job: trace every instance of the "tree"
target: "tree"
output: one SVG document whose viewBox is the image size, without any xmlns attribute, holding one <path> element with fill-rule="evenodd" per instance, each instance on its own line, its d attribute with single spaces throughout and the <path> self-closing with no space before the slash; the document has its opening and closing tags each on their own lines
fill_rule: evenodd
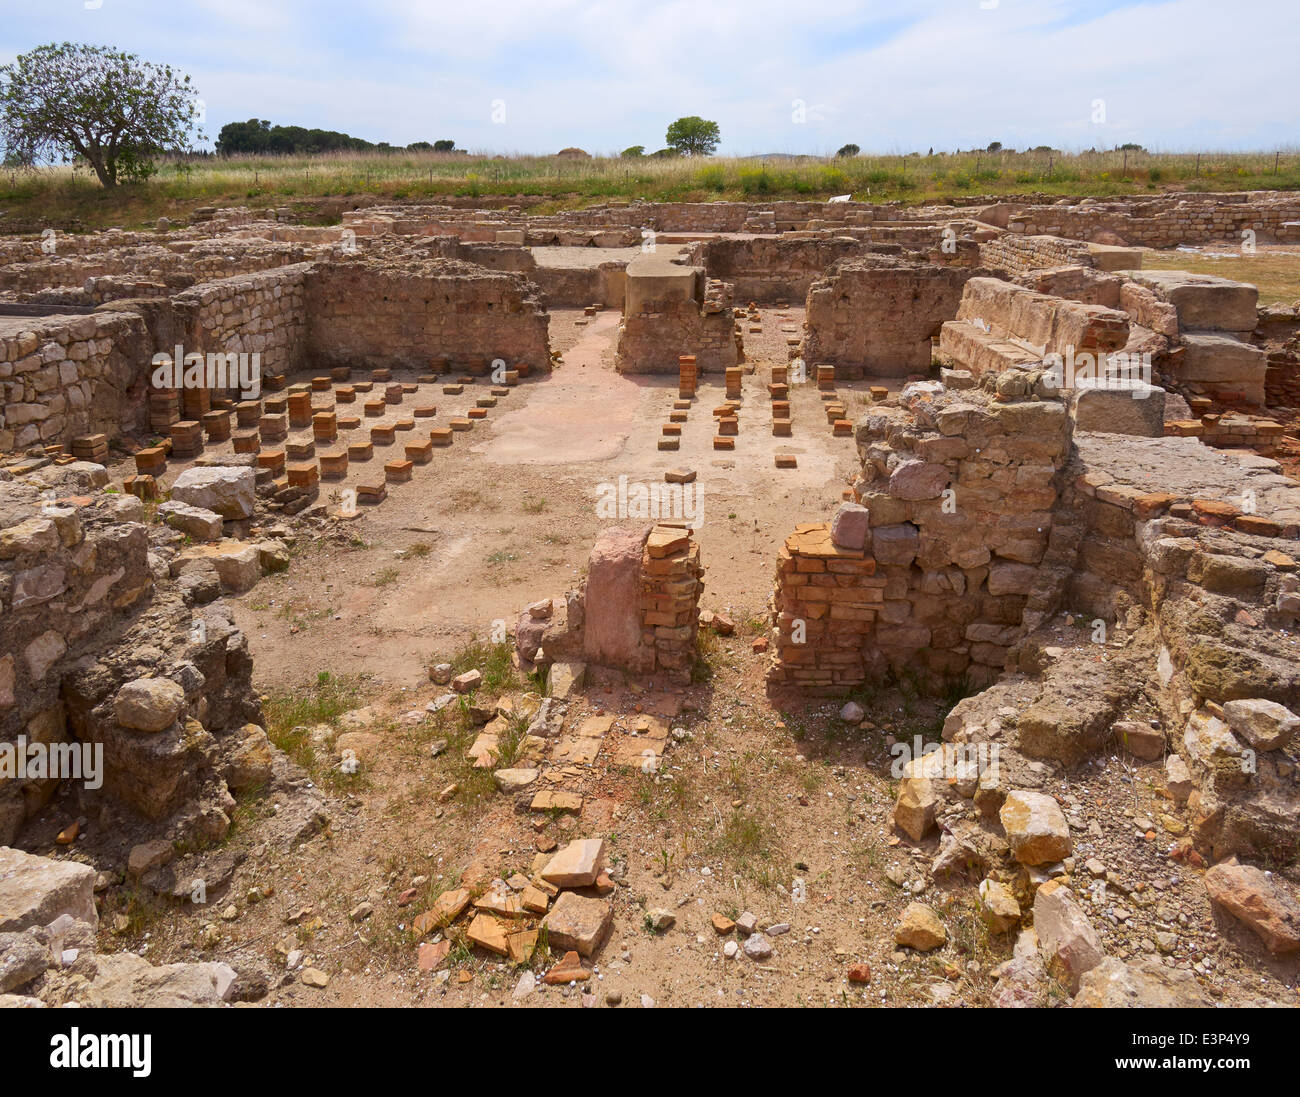
<svg viewBox="0 0 1300 1097">
<path fill-rule="evenodd" d="M 45 158 L 85 158 L 105 188 L 117 187 L 120 179 L 145 179 L 156 170 L 154 161 L 161 152 L 186 148 L 192 131 L 201 120 L 199 100 L 189 78 L 166 66 L 141 61 L 136 55 L 108 48 L 66 43 L 42 45 L 0 69 L 0 137 L 9 153 L 27 165 Z"/>
<path fill-rule="evenodd" d="M 687 116 L 678 119 L 669 126 L 666 135 L 666 142 L 668 146 L 683 155 L 711 155 L 715 150 L 720 140 L 720 131 L 717 123 L 705 120 L 698 116 Z"/>
<path fill-rule="evenodd" d="M 328 152 L 344 150 L 357 151 L 369 151 L 379 147 L 368 141 L 339 132 L 293 126 L 272 125 L 268 120 L 251 119 L 246 122 L 228 123 L 221 128 L 216 143 L 216 152 L 221 155 L 244 154 L 272 154 L 279 155 Z"/>
<path fill-rule="evenodd" d="M 455 150 L 455 141 L 451 139 L 441 139 L 433 142 L 433 148 L 435 152 L 450 152 Z"/>
<path fill-rule="evenodd" d="M 998 141 L 992 141 L 987 147 L 985 151 L 993 154 L 1002 150 L 1002 143 Z"/>
<path fill-rule="evenodd" d="M 418 141 L 410 143 L 406 147 L 407 151 L 433 151 L 433 145 L 427 141 Z"/>
<path fill-rule="evenodd" d="M 854 143 L 848 143 L 841 147 L 836 154 L 837 157 L 855 157 L 860 153 L 860 149 L 858 145 Z"/>
<path fill-rule="evenodd" d="M 619 155 L 624 158 L 636 158 L 645 156 L 645 147 L 642 145 L 634 145 L 623 150 Z"/>
</svg>

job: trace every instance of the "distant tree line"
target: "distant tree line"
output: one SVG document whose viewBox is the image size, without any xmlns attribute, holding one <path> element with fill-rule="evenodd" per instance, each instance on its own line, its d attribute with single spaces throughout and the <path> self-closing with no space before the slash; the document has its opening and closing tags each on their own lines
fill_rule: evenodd
<svg viewBox="0 0 1300 1097">
<path fill-rule="evenodd" d="M 309 154 L 342 151 L 422 151 L 455 152 L 455 140 L 419 141 L 403 147 L 384 142 L 373 143 L 341 132 L 291 125 L 273 125 L 267 120 L 251 119 L 245 122 L 229 122 L 219 130 L 215 151 L 220 155 L 249 154 Z"/>
</svg>

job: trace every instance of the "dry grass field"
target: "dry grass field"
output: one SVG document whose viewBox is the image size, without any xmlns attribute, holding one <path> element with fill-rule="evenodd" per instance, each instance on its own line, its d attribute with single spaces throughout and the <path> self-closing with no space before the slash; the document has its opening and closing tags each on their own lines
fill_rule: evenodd
<svg viewBox="0 0 1300 1097">
<path fill-rule="evenodd" d="M 850 193 L 856 199 L 917 205 L 976 195 L 1107 196 L 1148 193 L 1300 188 L 1300 153 L 1182 154 L 1113 151 L 1076 153 L 1004 151 L 845 157 L 677 158 L 599 156 L 584 158 L 407 152 L 332 153 L 317 156 L 197 157 L 165 160 L 150 180 L 105 191 L 86 168 L 74 166 L 0 172 L 0 208 L 9 219 L 40 219 L 90 228 L 141 224 L 203 205 L 290 205 L 297 200 L 370 196 L 409 202 L 513 198 L 527 200 L 534 213 L 615 201 L 677 201 L 819 199 Z"/>
</svg>

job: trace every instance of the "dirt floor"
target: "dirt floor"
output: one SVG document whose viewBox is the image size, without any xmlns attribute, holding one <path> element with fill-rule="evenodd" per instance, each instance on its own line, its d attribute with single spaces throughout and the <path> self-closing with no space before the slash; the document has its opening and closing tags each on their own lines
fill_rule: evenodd
<svg viewBox="0 0 1300 1097">
<path fill-rule="evenodd" d="M 802 324 L 802 309 L 764 310 L 763 332 L 745 337 L 749 357 L 736 451 L 714 451 L 711 409 L 724 398 L 720 376 L 705 376 L 675 453 L 656 449 L 677 389 L 671 378 L 623 378 L 612 370 L 618 315 L 555 311 L 550 338 L 563 359 L 551 377 L 527 379 L 381 504 L 293 544 L 292 567 L 232 601 L 237 622 L 248 633 L 272 736 L 329 794 L 330 826 L 295 850 L 276 847 L 262 825 L 279 807 L 260 798 L 240 804 L 228 845 L 239 864 L 206 906 L 178 908 L 117 888 L 103 918 L 105 948 L 140 948 L 153 962 L 220 958 L 269 987 L 263 1004 L 324 1005 L 954 1005 L 986 1002 L 994 966 L 1011 955 L 1015 934 L 991 937 L 974 912 L 975 878 L 932 884 L 928 871 L 938 839 L 912 844 L 891 829 L 890 739 L 936 741 L 951 699 L 920 699 L 905 679 L 859 698 L 868 714 L 860 726 L 841 723 L 838 703 L 777 708 L 763 692 L 762 618 L 778 547 L 799 516 L 830 514 L 857 465 L 852 438 L 833 437 L 814 384 L 792 388 L 794 437 L 771 436 L 767 366 L 787 359 L 786 338 Z M 599 486 L 621 476 L 652 483 L 678 465 L 696 469 L 704 495 L 698 537 L 707 569 L 702 608 L 726 612 L 738 625 L 732 637 L 702 633 L 701 661 L 690 687 L 645 686 L 614 674 L 596 678 L 565 715 L 566 734 L 592 718 L 613 718 L 595 759 L 556 767 L 566 788 L 583 795 L 580 814 L 531 812 L 495 789 L 490 770 L 475 770 L 465 756 L 477 723 L 460 705 L 427 709 L 446 689 L 429 681 L 428 666 L 444 661 L 485 670 L 479 702 L 525 698 L 536 686 L 508 665 L 508 644 L 491 644 L 494 622 L 513 623 L 524 606 L 572 586 L 603 521 L 595 513 Z M 1111 890 L 1093 888 L 1090 911 L 1109 952 L 1122 956 L 1164 953 L 1226 1001 L 1261 997 L 1295 1004 L 1296 967 L 1270 962 L 1246 930 L 1216 922 L 1200 882 L 1147 836 L 1143 816 L 1170 819 L 1161 835 L 1178 833 L 1180 809 L 1159 798 L 1160 766 L 1110 758 L 1077 774 L 1062 800 L 1076 835 L 1076 859 L 1104 861 Z M 556 959 L 542 946 L 520 967 L 466 945 L 463 919 L 448 931 L 451 950 L 432 972 L 418 968 L 416 918 L 447 888 L 534 873 L 543 852 L 574 837 L 605 837 L 614 885 L 614 925 L 585 986 L 543 986 L 540 977 Z M 905 905 L 918 897 L 936 908 L 949 930 L 949 944 L 927 955 L 894 946 L 892 932 Z M 763 962 L 727 957 L 710 919 L 750 911 L 769 932 L 775 955 Z M 673 730 L 657 773 L 622 764 L 643 715 L 664 718 Z M 456 397 L 419 393 L 439 403 L 437 423 L 473 405 L 482 383 Z M 839 385 L 853 419 L 867 403 L 867 382 Z M 360 769 L 341 773 L 339 737 L 350 732 Z M 776 470 L 776 451 L 796 453 L 798 469 Z M 514 997 L 524 971 L 537 973 L 536 989 Z M 869 983 L 848 981 L 855 964 L 870 965 Z M 651 910 L 676 919 L 665 931 L 652 928 Z M 326 975 L 324 988 L 303 982 L 308 967 Z"/>
<path fill-rule="evenodd" d="M 802 329 L 803 309 L 767 313 L 761 334 L 749 334 L 740 431 L 734 452 L 714 452 L 712 408 L 725 398 L 721 375 L 704 375 L 677 452 L 658 451 L 657 442 L 677 394 L 675 377 L 618 375 L 613 364 L 619 314 L 605 310 L 588 322 L 579 309 L 552 312 L 551 345 L 563 358 L 550 377 L 525 379 L 448 449 L 435 449 L 432 464 L 416 468 L 411 483 L 390 485 L 383 504 L 358 507 L 359 519 L 337 523 L 325 537 L 295 544 L 293 567 L 234 601 L 237 622 L 251 637 L 263 688 L 289 687 L 321 672 L 374 675 L 387 682 L 408 684 L 423 680 L 428 662 L 475 638 L 488 639 L 497 620 L 511 625 L 530 602 L 562 593 L 578 580 L 599 528 L 618 523 L 597 516 L 602 484 L 661 483 L 665 470 L 684 466 L 696 470 L 701 513 L 697 533 L 706 567 L 704 606 L 744 619 L 764 611 L 777 551 L 798 515 L 829 513 L 853 477 L 857 461 L 852 437 L 833 437 L 814 384 L 792 386 L 793 437 L 773 438 L 767 385 L 771 364 L 787 362 L 786 328 Z M 441 384 L 423 386 L 395 409 L 399 415 L 422 403 L 437 403 L 438 415 L 415 424 L 443 425 L 470 409 L 490 386 L 482 379 L 457 396 L 442 395 Z M 353 464 L 345 481 L 321 482 L 321 499 L 334 502 L 360 479 L 372 479 L 403 438 L 391 453 L 377 447 L 368 465 Z M 866 406 L 868 382 L 841 384 L 852 417 Z M 796 454 L 799 468 L 778 471 L 773 462 L 776 451 Z M 173 460 L 166 484 L 190 466 Z M 375 420 L 363 418 L 354 438 L 364 438 Z M 124 462 L 111 470 L 116 477 L 132 471 Z"/>
</svg>

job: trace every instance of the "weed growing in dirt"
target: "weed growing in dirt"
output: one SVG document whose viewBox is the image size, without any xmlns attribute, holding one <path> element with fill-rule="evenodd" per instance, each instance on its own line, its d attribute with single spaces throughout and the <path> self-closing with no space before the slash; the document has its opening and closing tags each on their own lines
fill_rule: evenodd
<svg viewBox="0 0 1300 1097">
<path fill-rule="evenodd" d="M 267 734 L 270 741 L 303 768 L 314 771 L 316 758 L 310 737 L 310 727 L 321 724 L 335 726 L 340 716 L 354 706 L 357 696 L 356 682 L 324 671 L 318 674 L 314 683 L 306 689 L 272 694 L 264 706 Z"/>
<path fill-rule="evenodd" d="M 512 646 L 509 641 L 486 643 L 476 639 L 471 641 L 454 654 L 450 660 L 454 675 L 459 675 L 476 668 L 484 675 L 480 689 L 486 693 L 495 694 L 520 685 L 520 680 L 512 661 Z"/>
</svg>

